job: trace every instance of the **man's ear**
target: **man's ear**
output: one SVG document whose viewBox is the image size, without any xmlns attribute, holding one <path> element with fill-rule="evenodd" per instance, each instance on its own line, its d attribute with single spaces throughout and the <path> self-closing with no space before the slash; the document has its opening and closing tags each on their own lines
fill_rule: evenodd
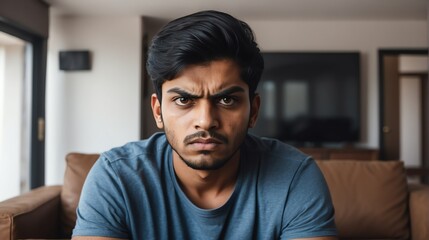
<svg viewBox="0 0 429 240">
<path fill-rule="evenodd" d="M 156 94 L 155 93 L 151 95 L 151 105 L 153 114 L 156 124 L 159 129 L 163 129 L 163 122 L 162 117 L 161 104 Z"/>
<path fill-rule="evenodd" d="M 255 93 L 255 94 L 252 100 L 251 105 L 250 115 L 248 128 L 253 128 L 256 124 L 257 119 L 258 117 L 260 105 L 260 98 L 259 94 Z"/>
</svg>

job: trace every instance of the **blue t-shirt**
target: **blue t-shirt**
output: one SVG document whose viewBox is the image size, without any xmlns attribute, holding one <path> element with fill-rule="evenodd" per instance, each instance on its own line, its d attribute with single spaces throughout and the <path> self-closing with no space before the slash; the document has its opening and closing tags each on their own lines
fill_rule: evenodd
<svg viewBox="0 0 429 240">
<path fill-rule="evenodd" d="M 248 135 L 242 145 L 239 172 L 234 191 L 225 204 L 219 208 L 206 210 L 199 208 L 190 201 L 182 190 L 176 178 L 172 162 L 172 150 L 164 134 L 159 133 L 144 141 L 129 143 L 122 147 L 113 149 L 102 154 L 91 170 L 85 182 L 77 211 L 78 217 L 73 236 L 99 236 L 135 239 L 284 239 L 336 235 L 334 220 L 334 212 L 327 186 L 322 174 L 313 160 L 297 150 L 276 140 Z"/>
</svg>

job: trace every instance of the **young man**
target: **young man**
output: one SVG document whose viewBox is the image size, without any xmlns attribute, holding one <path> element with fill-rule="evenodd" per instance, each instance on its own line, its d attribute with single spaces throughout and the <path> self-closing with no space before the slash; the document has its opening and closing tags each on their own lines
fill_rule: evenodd
<svg viewBox="0 0 429 240">
<path fill-rule="evenodd" d="M 180 18 L 169 23 L 154 37 L 149 53 L 147 68 L 156 89 L 151 101 L 154 117 L 158 127 L 166 132 L 156 134 L 147 140 L 130 143 L 103 153 L 92 169 L 85 183 L 77 212 L 78 218 L 73 234 L 75 239 L 291 239 L 303 238 L 335 239 L 334 211 L 331 202 L 329 192 L 323 177 L 313 160 L 293 148 L 275 140 L 256 137 L 246 132 L 255 125 L 261 100 L 255 91 L 263 69 L 263 61 L 252 32 L 248 25 L 224 13 L 213 11 L 204 11 Z"/>
</svg>

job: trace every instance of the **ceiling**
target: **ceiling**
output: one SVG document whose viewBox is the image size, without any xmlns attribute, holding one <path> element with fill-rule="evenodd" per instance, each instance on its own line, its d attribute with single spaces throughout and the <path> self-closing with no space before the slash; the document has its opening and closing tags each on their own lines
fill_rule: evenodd
<svg viewBox="0 0 429 240">
<path fill-rule="evenodd" d="M 44 0 L 50 5 L 54 14 L 62 15 L 81 16 L 95 15 L 114 16 L 144 16 L 165 19 L 173 19 L 196 11 L 210 9 L 225 11 L 243 20 L 360 20 L 426 20 L 428 10 L 427 5 L 427 0 Z"/>
</svg>

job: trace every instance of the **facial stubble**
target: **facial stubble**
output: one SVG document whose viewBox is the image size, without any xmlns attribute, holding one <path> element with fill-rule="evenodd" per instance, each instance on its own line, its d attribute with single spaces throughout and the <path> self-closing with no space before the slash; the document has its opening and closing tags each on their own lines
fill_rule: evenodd
<svg viewBox="0 0 429 240">
<path fill-rule="evenodd" d="M 174 146 L 178 146 L 178 139 L 175 138 L 174 132 L 170 131 L 168 127 L 164 125 L 164 130 L 166 134 L 168 142 L 172 148 L 172 149 L 187 166 L 195 170 L 217 170 L 221 168 L 227 164 L 237 153 L 240 149 L 246 135 L 248 131 L 245 131 L 241 137 L 241 143 L 237 145 L 237 147 L 233 150 L 231 154 L 223 158 L 218 158 L 211 161 L 203 160 L 204 156 L 210 155 L 211 151 L 199 151 L 200 156 L 201 155 L 199 160 L 193 161 L 182 156 L 177 150 Z M 183 145 L 186 146 L 185 140 Z M 211 133 L 206 133 L 209 134 Z"/>
</svg>

